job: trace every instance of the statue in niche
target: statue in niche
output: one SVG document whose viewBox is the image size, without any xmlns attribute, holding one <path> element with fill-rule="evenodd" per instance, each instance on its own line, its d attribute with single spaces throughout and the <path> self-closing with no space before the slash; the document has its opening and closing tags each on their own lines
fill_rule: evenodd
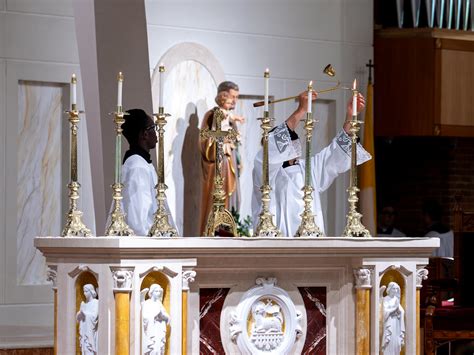
<svg viewBox="0 0 474 355">
<path fill-rule="evenodd" d="M 96 288 L 91 284 L 87 284 L 83 286 L 83 292 L 86 300 L 81 302 L 80 308 L 76 315 L 76 319 L 79 324 L 79 341 L 82 355 L 97 355 L 98 325 L 98 311 L 99 309 Z"/>
<path fill-rule="evenodd" d="M 387 287 L 383 285 L 380 289 L 380 297 L 382 300 L 382 326 L 382 339 L 381 344 L 382 354 L 387 355 L 399 355 L 403 346 L 405 345 L 405 312 L 400 303 L 400 286 L 395 282 L 390 282 Z M 387 295 L 384 298 L 383 295 L 386 288 Z"/>
<path fill-rule="evenodd" d="M 142 297 L 142 354 L 147 355 L 160 355 L 165 354 L 167 326 L 170 322 L 170 318 L 163 305 L 163 290 L 161 286 L 157 284 L 152 284 L 149 289 L 147 288 L 141 291 Z M 144 297 L 148 291 L 149 298 L 145 302 Z"/>
</svg>

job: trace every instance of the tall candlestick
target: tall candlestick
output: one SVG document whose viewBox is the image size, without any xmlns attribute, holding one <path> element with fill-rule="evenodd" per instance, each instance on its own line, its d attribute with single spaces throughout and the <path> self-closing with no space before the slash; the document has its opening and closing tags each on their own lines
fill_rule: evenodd
<svg viewBox="0 0 474 355">
<path fill-rule="evenodd" d="M 352 108 L 352 112 L 353 116 L 357 116 L 357 99 L 358 95 L 357 88 L 357 84 L 356 79 L 354 79 L 352 91 L 353 93 Z"/>
<path fill-rule="evenodd" d="M 124 78 L 122 72 L 119 72 L 118 77 L 118 89 L 117 102 L 118 112 L 120 112 L 122 107 L 122 92 L 123 82 Z"/>
<path fill-rule="evenodd" d="M 264 111 L 268 112 L 269 108 L 269 81 L 270 73 L 268 68 L 267 68 L 264 73 Z"/>
<path fill-rule="evenodd" d="M 308 86 L 308 107 L 307 111 L 308 113 L 312 113 L 312 93 L 313 89 L 312 85 L 312 81 L 311 80 Z"/>
<path fill-rule="evenodd" d="M 70 99 L 72 110 L 76 109 L 74 108 L 76 107 L 72 107 L 73 104 L 75 106 L 77 103 L 77 82 L 76 75 L 74 74 L 72 74 L 70 86 Z"/>
<path fill-rule="evenodd" d="M 163 76 L 164 78 L 165 67 L 163 63 L 161 63 L 159 67 L 159 98 L 158 107 L 164 107 L 163 99 L 164 83 Z"/>
</svg>

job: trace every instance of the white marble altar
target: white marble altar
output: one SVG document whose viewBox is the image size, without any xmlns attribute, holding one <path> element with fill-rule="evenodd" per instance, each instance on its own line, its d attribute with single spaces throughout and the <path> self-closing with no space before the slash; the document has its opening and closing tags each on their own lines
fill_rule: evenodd
<svg viewBox="0 0 474 355">
<path fill-rule="evenodd" d="M 166 293 L 163 304 L 170 319 L 169 337 L 165 348 L 171 354 L 181 353 L 184 346 L 188 354 L 207 353 L 219 345 L 226 354 L 246 353 L 289 354 L 307 352 L 310 346 L 322 345 L 327 354 L 354 354 L 358 345 L 355 333 L 358 304 L 356 296 L 356 289 L 364 289 L 371 293 L 366 315 L 370 321 L 365 330 L 371 354 L 379 354 L 381 347 L 379 340 L 380 298 L 378 289 L 391 278 L 401 280 L 401 302 L 405 311 L 405 353 L 416 353 L 416 295 L 420 272 L 427 263 L 433 249 L 439 246 L 439 239 L 389 238 L 366 239 L 358 238 L 277 239 L 219 238 L 195 238 L 155 239 L 143 237 L 123 238 L 117 237 L 74 238 L 37 237 L 34 244 L 45 256 L 49 265 L 57 269 L 56 283 L 58 290 L 58 353 L 72 352 L 76 340 L 74 299 L 78 280 L 83 271 L 95 272 L 99 288 L 99 318 L 104 320 L 99 323 L 99 353 L 113 353 L 115 348 L 114 337 L 120 329 L 115 321 L 113 275 L 110 270 L 125 269 L 130 270 L 130 353 L 140 354 L 141 310 L 141 292 L 157 281 Z M 315 325 L 308 316 L 308 305 L 304 299 L 319 309 L 326 325 Z M 323 293 L 316 297 L 309 290 L 317 286 Z M 216 296 L 212 296 L 208 290 L 216 290 Z"/>
</svg>

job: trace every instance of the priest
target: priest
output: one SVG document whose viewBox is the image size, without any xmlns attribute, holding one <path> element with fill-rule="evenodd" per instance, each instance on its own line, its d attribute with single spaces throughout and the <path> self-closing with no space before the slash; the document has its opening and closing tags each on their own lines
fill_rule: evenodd
<svg viewBox="0 0 474 355">
<path fill-rule="evenodd" d="M 301 222 L 301 215 L 304 209 L 303 192 L 305 168 L 305 160 L 301 158 L 301 143 L 295 130 L 299 123 L 305 119 L 308 108 L 308 94 L 306 90 L 298 96 L 298 107 L 285 122 L 277 126 L 270 132 L 268 142 L 269 150 L 269 182 L 272 189 L 271 195 L 270 210 L 275 219 L 277 228 L 281 231 L 283 236 L 293 237 L 296 233 Z M 324 235 L 324 224 L 321 207 L 320 193 L 328 189 L 338 175 L 349 170 L 351 165 L 351 140 L 349 136 L 350 122 L 352 118 L 352 98 L 347 107 L 346 120 L 341 130 L 327 147 L 311 158 L 311 179 L 314 190 L 312 210 L 316 216 L 315 221 Z M 257 226 L 262 205 L 260 188 L 262 184 L 262 149 L 256 156 L 253 172 L 253 189 L 252 206 L 254 229 Z M 370 154 L 358 143 L 357 148 L 357 163 L 361 164 L 371 159 Z M 360 93 L 357 102 L 358 113 L 365 107 L 365 99 Z M 313 94 L 313 101 L 317 95 Z"/>
</svg>

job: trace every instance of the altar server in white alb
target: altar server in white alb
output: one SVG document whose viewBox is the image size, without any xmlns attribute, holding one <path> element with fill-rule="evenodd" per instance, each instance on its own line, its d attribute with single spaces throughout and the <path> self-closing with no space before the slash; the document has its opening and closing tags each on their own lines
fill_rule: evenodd
<svg viewBox="0 0 474 355">
<path fill-rule="evenodd" d="M 304 209 L 303 193 L 305 166 L 305 161 L 301 153 L 301 144 L 298 136 L 294 131 L 299 123 L 305 119 L 308 106 L 307 92 L 303 92 L 298 96 L 299 104 L 295 112 L 284 122 L 274 128 L 269 135 L 269 182 L 272 189 L 270 207 L 270 212 L 274 215 L 277 227 L 281 231 L 283 236 L 293 237 L 297 231 L 301 221 L 301 215 Z M 320 193 L 328 189 L 338 175 L 349 170 L 351 163 L 351 141 L 348 134 L 350 126 L 349 122 L 352 117 L 352 99 L 347 106 L 347 117 L 342 130 L 335 137 L 330 144 L 313 157 L 311 163 L 312 185 L 315 190 L 313 194 L 313 212 L 316 216 L 315 221 L 324 234 L 324 224 L 320 198 Z M 261 210 L 262 160 L 262 149 L 256 156 L 253 173 L 253 191 L 252 205 L 254 228 L 256 228 Z M 361 145 L 357 143 L 357 165 L 361 164 L 371 159 L 370 155 Z M 359 114 L 365 106 L 365 98 L 359 93 L 357 105 Z M 313 94 L 313 100 L 318 96 Z"/>
<path fill-rule="evenodd" d="M 157 207 L 155 195 L 156 195 L 157 174 L 152 162 L 150 154 L 150 150 L 155 148 L 157 141 L 156 127 L 152 118 L 141 109 L 133 109 L 127 111 L 128 115 L 125 115 L 125 122 L 122 126 L 123 134 L 127 140 L 130 146 L 128 151 L 124 155 L 122 171 L 123 194 L 122 206 L 125 213 L 126 222 L 138 236 L 146 236 L 153 223 L 154 217 Z M 176 228 L 170 213 L 169 220 L 171 225 Z M 169 214 L 169 208 L 167 204 L 165 206 Z"/>
</svg>

